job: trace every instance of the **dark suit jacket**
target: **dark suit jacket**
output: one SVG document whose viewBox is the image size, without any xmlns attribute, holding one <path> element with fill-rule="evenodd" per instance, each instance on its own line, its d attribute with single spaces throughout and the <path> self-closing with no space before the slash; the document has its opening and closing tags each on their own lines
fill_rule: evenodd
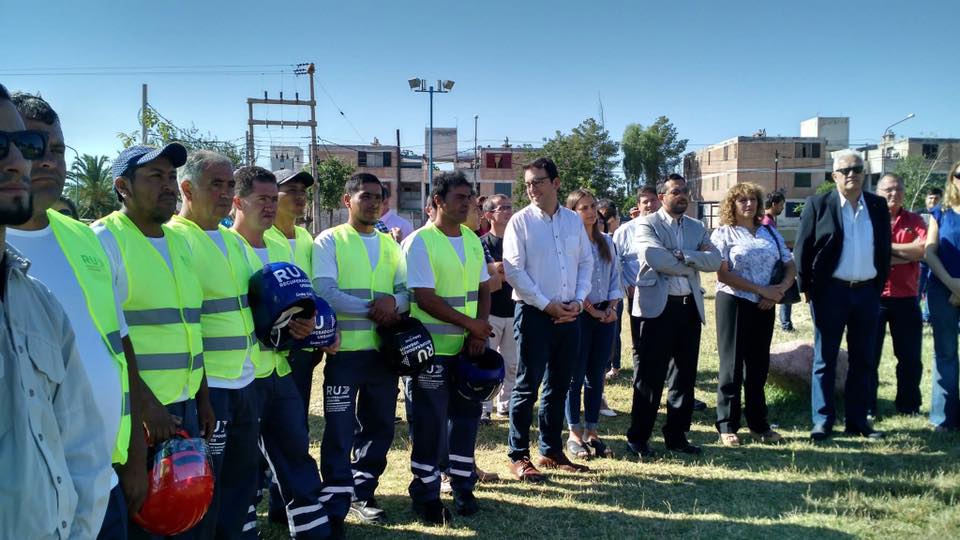
<svg viewBox="0 0 960 540">
<path fill-rule="evenodd" d="M 797 264 L 799 283 L 801 291 L 815 295 L 832 277 L 840 258 L 843 242 L 843 233 L 838 191 L 833 190 L 828 193 L 809 197 L 802 212 L 800 226 L 796 240 L 794 253 Z M 874 263 L 877 273 L 874 284 L 878 291 L 882 292 L 890 269 L 891 241 L 890 214 L 884 199 L 869 192 L 864 192 L 863 196 L 872 224 L 874 240 Z"/>
</svg>

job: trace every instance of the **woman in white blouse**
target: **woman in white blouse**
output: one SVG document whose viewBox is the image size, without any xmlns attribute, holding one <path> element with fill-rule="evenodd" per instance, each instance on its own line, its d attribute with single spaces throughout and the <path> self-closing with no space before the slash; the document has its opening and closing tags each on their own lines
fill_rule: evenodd
<svg viewBox="0 0 960 540">
<path fill-rule="evenodd" d="M 578 188 L 567 197 L 566 207 L 576 212 L 581 218 L 591 245 L 594 261 L 591 279 L 591 288 L 583 304 L 583 309 L 578 318 L 580 337 L 580 351 L 566 399 L 566 417 L 570 432 L 566 449 L 577 458 L 606 457 L 613 455 L 598 435 L 599 418 L 606 371 L 618 326 L 617 306 L 621 297 L 619 266 L 613 242 L 610 236 L 601 232 L 596 199 L 590 191 Z M 581 419 L 581 393 L 583 405 L 583 415 Z"/>
<path fill-rule="evenodd" d="M 773 333 L 775 306 L 795 279 L 796 269 L 792 256 L 776 229 L 761 224 L 763 212 L 763 193 L 758 185 L 750 183 L 740 183 L 730 188 L 719 208 L 721 226 L 712 233 L 711 241 L 721 253 L 723 261 L 718 272 L 716 304 L 717 337 L 719 360 L 716 426 L 720 434 L 720 442 L 725 446 L 738 446 L 741 411 L 741 386 L 744 394 L 743 411 L 747 426 L 754 436 L 767 443 L 776 443 L 782 440 L 781 435 L 771 429 L 768 421 L 764 390 L 769 368 L 769 351 Z M 783 262 L 786 271 L 781 283 L 770 284 L 778 260 Z"/>
</svg>

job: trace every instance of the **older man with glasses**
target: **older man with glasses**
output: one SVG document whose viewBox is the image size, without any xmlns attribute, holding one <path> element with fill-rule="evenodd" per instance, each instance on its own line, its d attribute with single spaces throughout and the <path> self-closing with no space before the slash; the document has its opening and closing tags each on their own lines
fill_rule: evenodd
<svg viewBox="0 0 960 540">
<path fill-rule="evenodd" d="M 834 155 L 833 178 L 838 189 L 808 198 L 803 210 L 795 247 L 800 287 L 811 306 L 815 330 L 815 338 L 812 380 L 812 440 L 821 441 L 830 436 L 835 420 L 833 399 L 836 363 L 842 336 L 846 329 L 849 360 L 849 370 L 845 387 L 846 433 L 877 439 L 884 436 L 867 422 L 870 390 L 870 367 L 875 361 L 877 314 L 880 310 L 880 298 L 890 270 L 891 256 L 890 214 L 885 199 L 863 190 L 863 159 L 854 151 L 845 151 Z"/>
</svg>

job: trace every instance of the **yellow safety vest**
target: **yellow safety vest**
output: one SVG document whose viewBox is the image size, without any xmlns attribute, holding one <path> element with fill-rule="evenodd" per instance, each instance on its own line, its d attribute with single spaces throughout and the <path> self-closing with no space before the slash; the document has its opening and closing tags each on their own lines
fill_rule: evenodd
<svg viewBox="0 0 960 540">
<path fill-rule="evenodd" d="M 299 226 L 295 226 L 295 237 L 293 246 L 291 247 L 293 259 L 292 262 L 305 271 L 312 284 L 313 276 L 312 253 L 313 255 L 313 238 L 307 229 Z M 272 240 L 285 242 L 290 245 L 290 240 L 278 227 L 274 226 L 264 232 L 265 239 L 269 236 Z M 304 351 L 314 351 L 314 348 L 305 348 Z"/>
<path fill-rule="evenodd" d="M 479 281 L 482 267 L 485 261 L 482 246 L 477 236 L 467 226 L 461 225 L 461 233 L 464 241 L 465 263 L 461 263 L 460 258 L 447 236 L 431 222 L 413 233 L 422 238 L 426 248 L 435 280 L 435 293 L 445 301 L 449 306 L 471 318 L 475 318 L 477 314 Z M 437 354 L 450 356 L 458 354 L 462 349 L 466 334 L 463 328 L 437 319 L 427 313 L 412 300 L 411 305 L 411 315 L 421 321 L 432 336 Z"/>
<path fill-rule="evenodd" d="M 203 290 L 203 299 L 200 322 L 203 334 L 203 345 L 205 370 L 209 375 L 223 379 L 236 379 L 240 377 L 245 362 L 256 340 L 253 320 L 247 296 L 250 273 L 245 253 L 230 230 L 219 225 L 219 233 L 223 236 L 226 256 L 211 237 L 195 223 L 175 214 L 167 226 L 181 233 L 190 246 L 192 253 L 190 260 Z"/>
<path fill-rule="evenodd" d="M 118 243 L 126 271 L 128 290 L 127 297 L 122 307 L 136 355 L 140 376 L 160 402 L 165 405 L 175 402 L 186 388 L 188 397 L 193 398 L 200 386 L 203 375 L 203 354 L 200 318 L 203 295 L 201 285 L 194 273 L 189 259 L 191 255 L 187 242 L 179 233 L 163 224 L 163 232 L 173 270 L 133 222 L 118 210 L 99 220 L 111 232 Z"/>
<path fill-rule="evenodd" d="M 377 268 L 371 268 L 364 241 L 353 227 L 348 224 L 342 224 L 332 229 L 331 233 L 334 237 L 337 266 L 337 284 L 339 291 L 366 301 L 370 301 L 381 296 L 393 294 L 395 277 L 401 261 L 401 252 L 399 246 L 389 235 L 376 231 L 379 241 L 379 254 Z M 341 351 L 379 350 L 380 340 L 372 320 L 365 317 L 343 313 L 337 315 L 338 327 L 341 332 Z"/>
<path fill-rule="evenodd" d="M 256 378 L 264 378 L 270 376 L 275 370 L 280 378 L 292 372 L 287 357 L 290 351 L 276 351 L 258 341 L 257 354 L 253 356 L 256 369 Z M 292 250 L 289 243 L 282 234 L 278 235 L 265 233 L 263 238 L 268 251 L 268 262 L 293 262 Z M 253 248 L 242 235 L 235 231 L 231 231 L 243 242 L 246 249 L 246 258 L 249 264 L 249 272 L 248 277 L 264 266 Z"/>
<path fill-rule="evenodd" d="M 47 214 L 53 234 L 69 264 L 84 295 L 90 316 L 119 370 L 122 394 L 120 423 L 112 456 L 112 463 L 126 464 L 131 432 L 131 422 L 128 367 L 123 349 L 115 303 L 116 299 L 113 287 L 113 275 L 105 252 L 92 230 L 81 222 L 69 218 L 58 212 L 48 209 Z"/>
</svg>

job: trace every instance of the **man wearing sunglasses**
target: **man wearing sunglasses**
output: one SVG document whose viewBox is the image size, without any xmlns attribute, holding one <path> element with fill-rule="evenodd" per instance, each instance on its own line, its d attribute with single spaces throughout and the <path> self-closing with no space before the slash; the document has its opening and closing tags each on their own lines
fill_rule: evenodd
<svg viewBox="0 0 960 540">
<path fill-rule="evenodd" d="M 36 264 L 33 275 L 43 281 L 64 305 L 77 307 L 68 314 L 77 337 L 77 346 L 102 416 L 106 425 L 102 433 L 113 449 L 113 460 L 116 474 L 112 474 L 110 502 L 99 538 L 125 538 L 127 526 L 127 513 L 138 512 L 146 494 L 146 442 L 132 426 L 142 425 L 138 385 L 130 386 L 129 381 L 139 379 L 134 352 L 121 306 L 117 299 L 117 269 L 110 266 L 109 259 L 91 228 L 50 208 L 60 198 L 66 178 L 65 143 L 58 114 L 40 97 L 17 92 L 12 97 L 28 128 L 45 134 L 48 141 L 46 151 L 34 161 L 31 188 L 33 199 L 33 215 L 27 222 L 10 230 L 8 240 Z"/>
<path fill-rule="evenodd" d="M 870 393 L 870 367 L 874 362 L 880 298 L 890 270 L 891 254 L 890 214 L 885 199 L 863 190 L 863 160 L 854 150 L 835 154 L 832 177 L 838 189 L 808 198 L 802 212 L 795 248 L 800 287 L 811 307 L 815 330 L 815 339 L 811 394 L 813 427 L 810 436 L 815 441 L 822 441 L 831 435 L 835 420 L 834 395 L 836 361 L 844 330 L 847 334 L 849 369 L 845 387 L 846 433 L 877 439 L 884 436 L 867 422 Z"/>
<path fill-rule="evenodd" d="M 103 434 L 105 428 L 76 346 L 76 338 L 65 310 L 48 289 L 32 276 L 31 262 L 6 242 L 7 225 L 20 225 L 31 218 L 31 160 L 43 158 L 47 141 L 42 132 L 24 130 L 24 124 L 6 89 L 0 84 L 0 242 L 5 246 L 0 255 L 0 412 L 0 463 L 4 486 L 0 493 L 0 538 L 96 538 L 106 510 L 110 492 L 110 454 L 113 446 Z"/>
</svg>

